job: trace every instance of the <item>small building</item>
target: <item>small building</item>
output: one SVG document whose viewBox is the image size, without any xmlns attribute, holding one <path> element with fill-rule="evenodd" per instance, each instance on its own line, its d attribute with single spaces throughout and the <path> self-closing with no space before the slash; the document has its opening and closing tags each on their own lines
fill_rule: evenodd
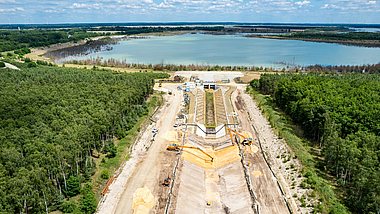
<svg viewBox="0 0 380 214">
<path fill-rule="evenodd" d="M 203 82 L 204 88 L 205 89 L 216 89 L 216 82 L 214 81 L 205 81 Z"/>
</svg>

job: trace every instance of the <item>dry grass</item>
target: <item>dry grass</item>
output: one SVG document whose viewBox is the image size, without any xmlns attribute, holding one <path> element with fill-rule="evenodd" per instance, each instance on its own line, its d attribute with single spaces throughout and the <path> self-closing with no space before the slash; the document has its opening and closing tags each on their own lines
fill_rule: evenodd
<svg viewBox="0 0 380 214">
<path fill-rule="evenodd" d="M 261 73 L 248 73 L 250 74 L 245 74 L 244 76 L 239 79 L 242 81 L 248 83 L 254 79 L 260 79 L 260 77 Z"/>
</svg>

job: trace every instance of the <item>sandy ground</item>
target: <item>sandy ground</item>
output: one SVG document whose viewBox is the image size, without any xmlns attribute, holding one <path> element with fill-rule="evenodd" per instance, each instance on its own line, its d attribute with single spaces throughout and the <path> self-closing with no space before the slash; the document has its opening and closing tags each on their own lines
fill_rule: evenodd
<svg viewBox="0 0 380 214">
<path fill-rule="evenodd" d="M 182 96 L 177 90 L 174 90 L 175 86 L 172 84 L 163 84 L 163 87 L 167 88 L 173 91 L 177 95 L 166 97 L 171 104 L 168 108 L 165 104 L 157 116 L 157 124 L 153 124 L 147 128 L 138 142 L 134 146 L 131 153 L 131 157 L 125 164 L 121 173 L 110 187 L 109 192 L 100 203 L 98 209 L 97 213 L 103 213 L 107 214 L 114 213 L 133 213 L 132 207 L 133 199 L 133 195 L 137 188 L 148 188 L 155 198 L 155 205 L 157 202 L 157 191 L 158 175 L 162 166 L 159 163 L 163 156 L 162 151 L 166 150 L 166 140 L 162 138 L 163 134 L 172 129 L 175 117 L 173 112 L 177 112 Z M 146 147 L 150 144 L 149 140 L 153 134 L 151 130 L 155 127 L 159 127 L 159 131 L 156 137 L 156 141 L 153 143 L 148 152 L 146 152 Z"/>
<path fill-rule="evenodd" d="M 164 95 L 168 101 L 159 112 L 157 116 L 158 122 L 148 127 L 141 135 L 132 150 L 131 157 L 125 164 L 121 173 L 111 186 L 109 192 L 101 203 L 97 213 L 133 213 L 133 195 L 138 188 L 144 188 L 144 191 L 151 193 L 154 199 L 153 209 L 147 210 L 143 207 L 145 213 L 164 213 L 169 195 L 169 187 L 162 185 L 164 179 L 171 176 L 178 159 L 179 165 L 173 189 L 173 193 L 169 207 L 169 213 L 192 213 L 211 213 L 253 213 L 252 201 L 244 175 L 243 166 L 238 155 L 238 150 L 229 143 L 230 139 L 228 134 L 221 139 L 204 139 L 184 129 L 186 127 L 173 128 L 173 124 L 177 122 L 175 118 L 180 110 L 180 105 L 183 98 L 182 91 L 176 90 L 176 84 L 163 84 L 163 88 L 170 89 L 176 96 Z M 300 180 L 297 173 L 294 169 L 286 170 L 292 162 L 299 169 L 299 164 L 296 159 L 285 163 L 277 156 L 290 151 L 286 144 L 274 135 L 268 122 L 257 107 L 252 98 L 248 95 L 243 93 L 246 85 L 228 84 L 237 89 L 232 92 L 232 106 L 227 105 L 227 112 L 237 114 L 240 125 L 237 131 L 253 138 L 254 142 L 252 146 L 244 146 L 245 160 L 249 161 L 250 165 L 248 169 L 254 193 L 258 199 L 257 203 L 260 207 L 260 213 L 288 213 L 285 203 L 275 180 L 264 160 L 255 134 L 250 124 L 255 125 L 258 130 L 264 151 L 267 155 L 271 165 L 283 188 L 294 213 L 303 213 L 310 212 L 313 208 L 300 208 L 300 201 L 292 197 L 295 192 L 300 197 L 308 191 L 299 187 Z M 180 159 L 179 152 L 165 150 L 168 143 L 181 140 L 177 138 L 179 132 L 186 133 L 185 143 L 194 146 L 199 147 L 215 158 L 215 165 L 207 163 L 208 156 L 196 150 L 184 150 Z M 146 152 L 152 134 L 151 130 L 156 127 L 160 129 L 150 150 Z M 228 90 L 223 90 L 226 97 L 225 103 L 230 103 Z M 238 109 L 236 103 L 238 95 L 242 98 Z M 293 180 L 297 183 L 295 188 L 291 189 Z"/>
<path fill-rule="evenodd" d="M 302 181 L 300 177 L 298 177 L 301 165 L 297 159 L 291 158 L 291 160 L 286 163 L 283 162 L 284 159 L 278 158 L 276 157 L 282 154 L 288 156 L 295 157 L 291 150 L 284 140 L 279 139 L 274 133 L 268 121 L 261 113 L 261 111 L 250 95 L 242 93 L 246 86 L 240 86 L 241 96 L 245 106 L 245 110 L 249 112 L 248 115 L 244 113 L 245 117 L 248 117 L 257 130 L 265 153 L 268 160 L 283 189 L 289 204 L 290 204 L 293 213 L 310 213 L 313 209 L 309 207 L 301 207 L 301 201 L 292 196 L 296 193 L 299 199 L 304 194 L 308 195 L 310 190 L 303 189 L 299 186 Z M 252 171 L 259 171 L 261 170 L 252 166 Z M 296 165 L 294 169 L 289 166 L 292 164 Z M 308 203 L 315 202 L 314 198 Z M 294 181 L 294 188 L 291 187 Z M 256 141 L 256 145 L 258 146 Z"/>
<path fill-rule="evenodd" d="M 205 80 L 206 81 L 220 81 L 223 79 L 228 79 L 232 82 L 234 78 L 238 77 L 242 77 L 245 75 L 241 72 L 234 71 L 236 72 L 228 71 L 178 71 L 174 73 L 176 74 L 174 75 L 178 75 L 186 77 L 188 79 L 190 79 L 191 76 L 197 76 L 200 78 Z"/>
<path fill-rule="evenodd" d="M 270 171 L 262 155 L 258 144 L 256 140 L 253 145 L 257 147 L 259 151 L 255 153 L 247 153 L 245 159 L 251 163 L 250 168 L 251 173 L 254 172 L 261 172 L 264 176 L 250 176 L 252 184 L 252 189 L 256 196 L 260 206 L 260 213 L 288 213 L 287 208 L 280 191 L 275 180 Z M 232 98 L 235 109 L 239 117 L 241 127 L 239 131 L 241 133 L 247 132 L 254 133 L 249 120 L 245 111 L 238 108 L 237 102 L 237 98 L 243 94 L 244 86 L 246 85 L 238 85 L 236 91 L 232 94 Z"/>
<path fill-rule="evenodd" d="M 254 79 L 260 79 L 261 73 L 255 73 L 251 72 L 253 73 L 249 72 L 251 73 L 246 73 L 242 78 L 241 76 L 240 80 L 246 83 L 248 83 Z"/>
<path fill-rule="evenodd" d="M 8 63 L 5 63 L 6 68 L 14 69 L 17 70 L 21 70 L 19 68 L 15 66 Z"/>
</svg>

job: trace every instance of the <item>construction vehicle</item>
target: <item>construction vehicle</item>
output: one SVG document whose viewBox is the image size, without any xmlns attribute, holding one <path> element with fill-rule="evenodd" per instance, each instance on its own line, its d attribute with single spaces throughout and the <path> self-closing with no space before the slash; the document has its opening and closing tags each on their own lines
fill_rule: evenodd
<svg viewBox="0 0 380 214">
<path fill-rule="evenodd" d="M 231 139 L 232 143 L 234 143 L 233 137 L 231 132 L 232 132 L 239 136 L 243 138 L 243 141 L 241 143 L 244 145 L 252 145 L 252 138 L 247 138 L 241 134 L 235 131 L 230 128 L 229 129 L 228 128 Z"/>
<path fill-rule="evenodd" d="M 163 185 L 165 186 L 169 186 L 170 184 L 171 178 L 169 176 L 164 180 Z"/>
<path fill-rule="evenodd" d="M 198 150 L 205 154 L 207 156 L 211 159 L 211 161 L 212 163 L 214 158 L 205 152 L 201 149 L 197 147 L 189 146 L 183 146 L 175 143 L 173 144 L 169 144 L 167 148 L 167 150 L 178 151 L 179 151 L 179 148 L 185 148 Z"/>
<path fill-rule="evenodd" d="M 162 87 L 162 83 L 159 83 L 159 87 Z"/>
</svg>

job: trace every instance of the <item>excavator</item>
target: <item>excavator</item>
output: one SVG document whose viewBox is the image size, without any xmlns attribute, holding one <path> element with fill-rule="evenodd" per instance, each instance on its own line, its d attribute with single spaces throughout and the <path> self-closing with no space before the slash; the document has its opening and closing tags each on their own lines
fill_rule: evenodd
<svg viewBox="0 0 380 214">
<path fill-rule="evenodd" d="M 195 149 L 200 151 L 210 158 L 212 163 L 214 158 L 205 152 L 201 149 L 197 147 L 189 146 L 183 146 L 175 143 L 173 144 L 169 144 L 167 148 L 167 150 L 176 151 L 180 150 L 178 149 L 180 148 L 184 148 Z"/>
<path fill-rule="evenodd" d="M 232 132 L 241 137 L 244 139 L 242 142 L 243 145 L 252 145 L 252 138 L 247 138 L 241 134 L 235 131 L 230 128 L 229 129 L 228 128 L 231 139 L 232 143 L 234 143 L 233 137 L 231 132 Z"/>
<path fill-rule="evenodd" d="M 159 83 L 159 87 L 162 87 L 162 83 Z"/>
</svg>

